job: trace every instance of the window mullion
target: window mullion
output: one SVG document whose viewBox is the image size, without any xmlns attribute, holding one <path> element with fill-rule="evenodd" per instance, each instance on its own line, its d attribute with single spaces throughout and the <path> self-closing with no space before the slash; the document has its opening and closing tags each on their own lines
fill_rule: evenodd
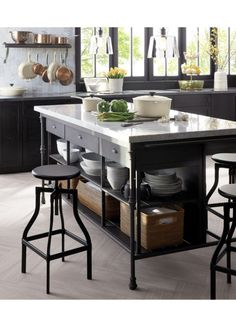
<svg viewBox="0 0 236 327">
<path fill-rule="evenodd" d="M 133 77 L 133 29 L 131 26 L 130 33 L 130 61 L 131 71 L 131 75 L 129 76 Z"/>
</svg>

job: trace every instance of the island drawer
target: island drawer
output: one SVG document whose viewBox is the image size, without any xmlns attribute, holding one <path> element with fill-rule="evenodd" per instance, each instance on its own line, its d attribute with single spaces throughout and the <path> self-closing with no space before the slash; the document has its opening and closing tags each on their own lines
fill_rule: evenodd
<svg viewBox="0 0 236 327">
<path fill-rule="evenodd" d="M 128 153 L 127 148 L 124 147 L 108 141 L 106 140 L 102 140 L 101 143 L 101 155 L 111 160 L 119 163 L 125 166 L 126 166 L 127 162 L 129 162 Z"/>
<path fill-rule="evenodd" d="M 63 124 L 56 121 L 55 120 L 47 119 L 46 122 L 46 129 L 48 132 L 58 136 L 64 138 L 64 126 Z"/>
<path fill-rule="evenodd" d="M 86 148 L 95 152 L 98 153 L 98 148 L 99 150 L 98 143 L 99 145 L 98 137 L 85 132 L 81 130 L 66 126 L 65 132 L 65 136 L 66 140 L 71 142 L 76 145 Z"/>
</svg>

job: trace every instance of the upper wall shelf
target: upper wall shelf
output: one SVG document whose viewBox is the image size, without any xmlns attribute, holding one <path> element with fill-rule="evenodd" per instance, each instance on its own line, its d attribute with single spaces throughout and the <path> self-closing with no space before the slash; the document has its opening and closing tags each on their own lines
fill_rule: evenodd
<svg viewBox="0 0 236 327">
<path fill-rule="evenodd" d="M 3 44 L 4 44 L 6 48 L 71 48 L 71 45 L 69 44 L 57 44 L 39 43 L 26 43 L 22 44 L 16 43 L 8 43 L 4 42 Z"/>
<path fill-rule="evenodd" d="M 4 42 L 3 45 L 5 46 L 6 50 L 6 54 L 5 58 L 3 62 L 6 63 L 9 55 L 9 48 L 47 48 L 58 48 L 62 49 L 62 48 L 66 49 L 66 57 L 68 53 L 68 49 L 72 47 L 71 46 L 70 44 L 57 44 L 39 43 L 25 43 L 21 44 L 17 43 L 8 43 Z"/>
</svg>

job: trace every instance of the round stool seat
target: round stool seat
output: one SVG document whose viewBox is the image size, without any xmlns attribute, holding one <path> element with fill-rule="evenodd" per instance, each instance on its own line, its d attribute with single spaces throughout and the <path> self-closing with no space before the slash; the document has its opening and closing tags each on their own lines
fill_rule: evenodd
<svg viewBox="0 0 236 327">
<path fill-rule="evenodd" d="M 234 165 L 236 166 L 236 153 L 217 153 L 219 154 L 215 154 L 210 158 L 216 162 L 223 164 Z"/>
<path fill-rule="evenodd" d="M 221 186 L 218 190 L 219 194 L 229 199 L 236 199 L 236 184 L 229 184 Z"/>
<path fill-rule="evenodd" d="M 32 171 L 33 176 L 40 179 L 53 180 L 66 180 L 79 176 L 80 172 L 79 168 L 74 166 L 64 165 L 57 165 L 53 164 L 55 165 L 45 165 L 34 168 Z"/>
</svg>

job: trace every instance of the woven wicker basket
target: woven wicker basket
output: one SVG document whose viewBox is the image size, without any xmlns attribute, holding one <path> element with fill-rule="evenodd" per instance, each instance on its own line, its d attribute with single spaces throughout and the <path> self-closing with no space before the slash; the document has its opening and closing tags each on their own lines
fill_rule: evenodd
<svg viewBox="0 0 236 327">
<path fill-rule="evenodd" d="M 154 249 L 181 244 L 183 241 L 184 213 L 184 209 L 176 205 L 172 204 L 165 204 L 163 208 L 161 206 L 143 209 L 141 211 L 141 244 L 144 248 L 149 250 Z M 120 230 L 130 237 L 130 225 L 129 206 L 123 203 L 120 203 Z"/>
<path fill-rule="evenodd" d="M 87 207 L 98 215 L 101 216 L 102 211 L 101 200 L 101 190 L 98 189 L 94 187 L 84 179 L 80 179 L 78 184 L 77 186 L 78 194 L 78 198 L 81 203 L 82 204 Z M 107 194 L 105 194 L 106 219 L 107 219 L 111 220 L 115 218 L 119 218 L 120 214 L 120 202 L 114 198 Z"/>
</svg>

